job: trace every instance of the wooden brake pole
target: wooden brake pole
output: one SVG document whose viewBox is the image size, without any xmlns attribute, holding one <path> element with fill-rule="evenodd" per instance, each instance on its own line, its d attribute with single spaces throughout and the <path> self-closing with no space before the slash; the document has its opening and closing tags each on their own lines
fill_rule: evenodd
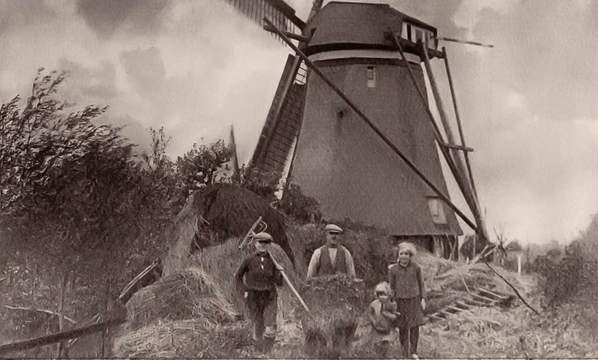
<svg viewBox="0 0 598 360">
<path fill-rule="evenodd" d="M 459 113 L 458 108 L 455 91 L 449 64 L 448 57 L 445 46 L 442 49 L 445 66 L 449 83 L 453 104 L 454 109 L 462 146 L 466 148 L 466 144 Z M 465 150 L 464 155 L 466 164 L 469 178 L 473 192 L 477 199 L 477 192 L 473 176 L 469 158 L 469 154 Z"/>
<path fill-rule="evenodd" d="M 316 74 L 362 119 L 380 138 L 384 142 L 405 162 L 407 166 L 413 170 L 421 180 L 429 186 L 437 195 L 441 199 L 473 230 L 477 230 L 477 226 L 455 205 L 451 201 L 447 196 L 443 194 L 441 190 L 436 187 L 417 167 L 414 163 L 401 152 L 373 123 L 339 88 L 322 73 L 304 53 L 293 44 L 289 38 L 284 35 L 281 31 L 275 27 L 273 28 L 288 46 L 295 51 L 297 55 L 301 57 L 307 66 Z M 265 17 L 264 22 L 273 26 L 273 24 Z"/>
<path fill-rule="evenodd" d="M 403 51 L 400 41 L 392 31 L 388 31 L 387 35 L 397 48 L 401 58 L 404 62 L 414 86 L 422 101 L 430 122 L 434 130 L 434 134 L 440 150 L 444 157 L 453 175 L 460 190 L 465 198 L 472 213 L 474 212 L 473 207 L 474 205 L 467 196 L 468 190 L 465 185 L 465 182 L 461 180 L 461 176 L 453 159 L 446 145 L 441 132 L 428 105 L 427 100 L 414 75 L 410 65 Z M 424 48 L 423 51 L 427 51 Z"/>
<path fill-rule="evenodd" d="M 460 151 L 453 150 L 454 160 L 461 178 L 464 183 L 463 186 L 465 190 L 464 196 L 470 207 L 477 224 L 480 235 L 489 241 L 489 239 L 479 205 L 468 179 L 467 172 L 461 157 Z M 429 57 L 423 45 L 422 46 L 422 52 L 425 64 L 425 66 L 441 120 L 442 121 L 449 144 L 456 145 L 456 141 L 446 114 L 435 77 L 432 71 Z"/>
</svg>

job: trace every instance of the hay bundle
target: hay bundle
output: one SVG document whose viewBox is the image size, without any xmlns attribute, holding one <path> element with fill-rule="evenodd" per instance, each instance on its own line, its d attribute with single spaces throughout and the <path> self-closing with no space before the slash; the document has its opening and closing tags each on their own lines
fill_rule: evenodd
<svg viewBox="0 0 598 360">
<path fill-rule="evenodd" d="M 238 358 L 248 356 L 252 341 L 250 336 L 251 332 L 247 323 L 238 323 L 224 326 L 216 325 L 204 319 L 194 320 L 165 321 L 130 332 L 116 339 L 113 348 L 113 352 L 116 357 L 125 358 L 145 357 L 158 358 L 174 357 L 183 358 L 220 358 L 231 357 Z"/>
<path fill-rule="evenodd" d="M 168 276 L 136 293 L 127 303 L 128 325 L 132 330 L 159 320 L 177 320 L 193 318 L 201 318 L 212 323 L 220 323 L 233 320 L 235 315 L 234 309 L 211 278 L 201 268 L 189 268 L 182 272 Z"/>
<path fill-rule="evenodd" d="M 306 351 L 316 355 L 329 354 L 324 347 L 328 344 L 332 345 L 333 349 L 349 347 L 354 334 L 360 317 L 368 304 L 364 281 L 357 282 L 346 275 L 334 275 L 315 278 L 302 287 L 301 292 L 304 300 L 310 308 L 311 314 L 301 311 L 300 316 L 305 338 Z"/>
</svg>

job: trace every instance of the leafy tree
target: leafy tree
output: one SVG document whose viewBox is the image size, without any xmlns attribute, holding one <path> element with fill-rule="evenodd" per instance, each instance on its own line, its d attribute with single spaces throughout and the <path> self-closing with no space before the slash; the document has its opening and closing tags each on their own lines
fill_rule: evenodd
<svg viewBox="0 0 598 360">
<path fill-rule="evenodd" d="M 187 194 L 213 184 L 218 181 L 225 181 L 230 177 L 224 174 L 218 179 L 218 173 L 222 171 L 230 171 L 230 167 L 227 163 L 231 161 L 233 153 L 232 147 L 225 145 L 223 140 L 219 140 L 209 145 L 194 143 L 192 149 L 177 159 L 177 166 L 181 183 L 181 187 Z"/>
<path fill-rule="evenodd" d="M 132 145 L 120 135 L 120 128 L 104 125 L 98 126 L 92 121 L 105 112 L 106 108 L 90 105 L 80 111 L 68 113 L 64 110 L 72 105 L 58 99 L 57 90 L 64 80 L 64 75 L 52 72 L 46 76 L 41 68 L 23 110 L 19 108 L 20 97 L 16 97 L 0 107 L 0 223 L 9 236 L 3 237 L 7 249 L 11 249 L 12 263 L 37 264 L 43 268 L 45 282 L 61 289 L 60 293 L 50 290 L 43 307 L 54 306 L 61 315 L 71 311 L 84 317 L 97 310 L 88 304 L 104 303 L 106 289 L 111 289 L 110 297 L 119 290 L 118 285 L 126 281 L 123 275 L 127 257 L 135 253 L 157 253 L 161 244 L 151 243 L 158 238 L 151 235 L 159 232 L 176 212 L 176 204 L 183 202 L 176 199 L 176 173 L 173 165 L 163 152 L 167 144 L 161 130 L 154 132 L 152 153 L 140 159 L 135 158 Z M 65 302 L 66 286 L 76 278 L 80 284 L 90 285 L 93 290 L 85 299 L 67 309 L 72 304 Z M 13 266 L 12 271 L 18 268 L 19 276 L 31 275 L 30 269 Z M 39 299 L 33 296 L 19 301 L 30 301 L 28 305 L 39 306 Z"/>
</svg>

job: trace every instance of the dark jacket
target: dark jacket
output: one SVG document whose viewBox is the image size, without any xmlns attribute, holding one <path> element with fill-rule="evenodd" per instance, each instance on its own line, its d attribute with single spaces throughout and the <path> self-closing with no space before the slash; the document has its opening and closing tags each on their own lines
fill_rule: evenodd
<svg viewBox="0 0 598 360">
<path fill-rule="evenodd" d="M 426 300 L 427 295 L 423 278 L 422 271 L 419 265 L 411 261 L 408 265 L 404 267 L 398 264 L 392 266 L 389 271 L 389 283 L 394 294 L 395 299 L 406 299 L 420 296 Z"/>
<path fill-rule="evenodd" d="M 255 252 L 247 257 L 243 260 L 235 275 L 235 278 L 237 282 L 243 283 L 246 290 L 257 291 L 264 291 L 275 290 L 277 286 L 281 286 L 283 282 L 282 274 L 278 271 L 268 253 L 261 253 Z"/>
</svg>

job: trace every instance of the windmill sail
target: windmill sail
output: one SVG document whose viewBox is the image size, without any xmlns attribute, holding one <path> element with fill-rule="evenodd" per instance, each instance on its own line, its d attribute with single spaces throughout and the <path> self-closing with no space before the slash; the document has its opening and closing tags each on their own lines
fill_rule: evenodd
<svg viewBox="0 0 598 360">
<path fill-rule="evenodd" d="M 266 17 L 278 28 L 282 30 L 294 33 L 300 32 L 306 24 L 295 15 L 295 10 L 283 1 L 281 0 L 227 0 L 232 5 L 244 15 L 263 27 L 264 23 L 262 18 Z"/>
<path fill-rule="evenodd" d="M 299 132 L 305 99 L 305 67 L 301 66 L 296 74 L 292 74 L 295 56 L 289 55 L 264 126 L 261 133 L 257 146 L 251 161 L 252 165 L 259 167 L 263 170 L 275 173 L 281 177 L 290 160 L 290 155 Z M 291 76 L 294 76 L 285 97 L 285 84 Z"/>
</svg>

